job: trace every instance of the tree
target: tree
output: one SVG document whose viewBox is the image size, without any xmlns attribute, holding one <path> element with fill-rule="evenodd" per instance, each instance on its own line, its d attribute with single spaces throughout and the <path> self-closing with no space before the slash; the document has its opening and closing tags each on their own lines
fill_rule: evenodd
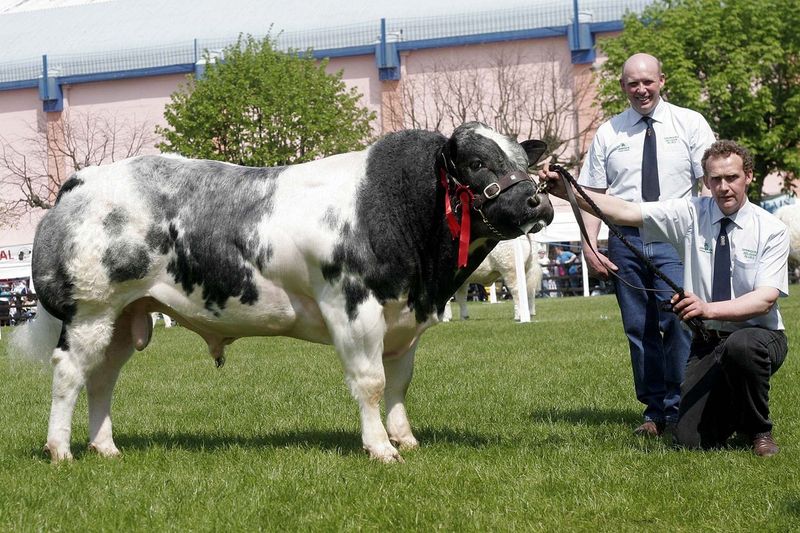
<svg viewBox="0 0 800 533">
<path fill-rule="evenodd" d="M 143 121 L 120 120 L 116 115 L 92 112 L 83 113 L 66 110 L 57 117 L 41 116 L 38 123 L 29 125 L 30 134 L 12 142 L 0 137 L 0 188 L 4 193 L 0 202 L 0 226 L 12 226 L 17 224 L 23 216 L 37 210 L 51 208 L 63 182 L 75 172 L 87 166 L 104 164 L 137 155 L 146 147 L 152 147 L 156 140 L 153 124 Z"/>
<path fill-rule="evenodd" d="M 748 147 L 754 154 L 756 178 L 775 172 L 783 176 L 786 190 L 800 173 L 800 36 L 795 27 L 800 16 L 800 3 L 795 0 L 666 0 L 651 5 L 638 16 L 632 14 L 625 17 L 623 33 L 616 37 L 603 40 L 599 44 L 609 58 L 602 68 L 601 92 L 604 110 L 608 115 L 621 111 L 626 104 L 617 84 L 623 62 L 632 52 L 647 51 L 662 60 L 667 82 L 663 95 L 673 103 L 697 110 L 704 115 L 720 138 L 733 139 Z M 755 200 L 761 195 L 759 186 L 750 190 Z"/>
<path fill-rule="evenodd" d="M 301 56 L 291 50 L 287 53 L 276 50 L 269 36 L 259 41 L 248 35 L 223 51 L 224 60 L 213 62 L 206 53 L 208 65 L 204 77 L 190 80 L 171 96 L 171 102 L 166 106 L 165 117 L 169 127 L 156 130 L 166 139 L 158 147 L 163 151 L 177 152 L 186 156 L 220 160 L 251 166 L 270 166 L 291 164 L 360 148 L 370 139 L 375 114 L 358 105 L 361 95 L 354 89 L 346 90 L 341 71 L 334 75 L 326 73 L 327 61 L 316 62 L 307 51 Z"/>
<path fill-rule="evenodd" d="M 439 62 L 423 66 L 421 72 L 405 75 L 399 86 L 397 101 L 383 111 L 389 114 L 392 128 L 397 129 L 410 127 L 446 132 L 465 121 L 478 120 L 513 138 L 538 138 L 547 143 L 549 153 L 568 166 L 576 166 L 583 157 L 588 136 L 596 129 L 601 116 L 598 107 L 589 105 L 593 87 L 591 76 L 573 77 L 572 67 L 567 69 L 554 57 L 545 57 L 533 64 L 520 49 L 514 51 L 497 52 L 485 65 L 469 62 Z"/>
</svg>

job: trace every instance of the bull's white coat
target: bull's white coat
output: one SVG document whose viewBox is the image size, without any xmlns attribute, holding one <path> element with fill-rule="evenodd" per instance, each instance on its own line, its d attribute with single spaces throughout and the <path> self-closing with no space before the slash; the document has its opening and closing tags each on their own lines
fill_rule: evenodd
<svg viewBox="0 0 800 533">
<path fill-rule="evenodd" d="M 37 320 L 14 337 L 17 350 L 43 358 L 49 354 L 54 368 L 51 411 L 46 448 L 54 461 L 71 458 L 70 444 L 72 416 L 78 394 L 85 385 L 88 394 L 90 448 L 107 457 L 120 454 L 112 438 L 111 396 L 119 371 L 135 350 L 146 348 L 152 333 L 151 312 L 165 313 L 204 338 L 217 362 L 223 361 L 224 347 L 239 337 L 279 335 L 334 345 L 342 361 L 346 383 L 359 406 L 363 446 L 372 457 L 385 462 L 402 460 L 397 449 L 417 447 L 406 412 L 405 395 L 411 380 L 415 351 L 421 334 L 438 320 L 435 306 L 421 318 L 419 306 L 426 302 L 403 291 L 379 301 L 378 292 L 405 286 L 392 278 L 373 280 L 358 272 L 375 267 L 371 262 L 343 262 L 336 253 L 374 254 L 377 246 L 351 240 L 374 221 L 358 211 L 358 203 L 380 177 L 380 165 L 371 177 L 367 167 L 376 144 L 369 149 L 279 169 L 252 169 L 177 158 L 137 158 L 82 171 L 62 190 L 62 197 L 40 225 L 34 247 L 34 278 L 41 297 Z M 533 185 L 518 185 L 483 210 L 496 227 L 507 227 L 513 215 L 515 227 L 530 227 L 544 219 L 552 220 L 552 206 L 544 199 L 532 197 Z M 455 168 L 466 169 L 473 149 L 488 161 L 475 176 L 485 177 L 519 168 L 525 154 L 519 146 L 511 159 L 465 124 Z M 197 249 L 218 231 L 235 256 L 230 266 L 247 288 L 228 289 L 222 272 Z M 426 132 L 407 132 L 392 138 L 416 161 L 421 148 L 441 150 L 446 139 Z M 455 246 L 447 235 L 443 260 L 453 271 L 443 277 L 450 284 L 468 273 L 455 270 Z M 472 253 L 484 254 L 491 248 L 476 221 Z M 430 179 L 430 192 L 438 181 L 434 168 L 423 168 L 415 180 Z M 228 183 L 239 184 L 238 198 L 219 198 Z M 436 199 L 422 196 L 420 209 L 433 209 Z M 387 424 L 381 423 L 380 397 L 384 397 Z M 210 257 L 223 261 L 232 259 L 212 252 Z M 442 208 L 440 233 L 446 232 Z M 47 306 L 66 317 L 55 318 Z M 194 232 L 205 227 L 198 241 Z M 513 150 L 508 141 L 500 149 Z M 379 199 L 383 189 L 371 191 Z"/>
</svg>

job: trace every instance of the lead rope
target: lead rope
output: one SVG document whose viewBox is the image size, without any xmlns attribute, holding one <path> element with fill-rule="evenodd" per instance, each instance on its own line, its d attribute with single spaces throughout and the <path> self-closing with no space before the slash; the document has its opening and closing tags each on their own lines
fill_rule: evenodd
<svg viewBox="0 0 800 533">
<path fill-rule="evenodd" d="M 615 236 L 644 263 L 650 272 L 664 281 L 682 299 L 685 293 L 683 288 L 679 286 L 652 263 L 640 250 L 630 243 L 614 224 L 610 222 L 606 216 L 565 168 L 557 164 L 552 164 L 548 167 L 560 176 L 565 185 L 569 202 L 573 211 L 577 223 L 587 245 L 595 256 L 599 258 L 599 253 L 591 246 L 577 203 L 572 186 L 574 187 L 591 208 L 596 216 L 606 224 L 610 232 Z M 696 317 L 684 321 L 695 334 L 701 336 L 705 342 L 710 339 L 710 335 L 702 320 Z M 609 270 L 617 279 L 634 289 L 652 292 L 667 292 L 666 290 L 652 289 L 635 286 L 620 277 L 616 272 Z"/>
</svg>

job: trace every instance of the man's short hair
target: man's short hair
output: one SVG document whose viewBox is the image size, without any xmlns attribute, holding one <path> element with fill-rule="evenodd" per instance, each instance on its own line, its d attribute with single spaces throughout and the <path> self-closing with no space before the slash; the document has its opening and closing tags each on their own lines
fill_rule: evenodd
<svg viewBox="0 0 800 533">
<path fill-rule="evenodd" d="M 704 173 L 707 175 L 706 163 L 709 158 L 715 158 L 719 157 L 724 158 L 734 154 L 738 155 L 742 159 L 743 165 L 743 169 L 745 173 L 752 173 L 754 169 L 754 165 L 752 156 L 746 148 L 731 140 L 720 140 L 713 143 L 705 152 L 702 158 L 701 162 Z"/>
</svg>

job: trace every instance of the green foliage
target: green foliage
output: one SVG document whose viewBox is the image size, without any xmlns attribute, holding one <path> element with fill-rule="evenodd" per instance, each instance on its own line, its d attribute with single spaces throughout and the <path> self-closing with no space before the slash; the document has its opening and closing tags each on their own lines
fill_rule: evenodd
<svg viewBox="0 0 800 533">
<path fill-rule="evenodd" d="M 4 348 L 10 328 L 3 328 L 0 344 L 0 405 L 4 406 L 0 435 L 0 531 L 588 531 L 797 531 L 800 526 L 799 453 L 800 358 L 792 353 L 772 381 L 770 408 L 781 453 L 771 459 L 757 459 L 744 444 L 709 452 L 680 450 L 632 435 L 643 409 L 634 396 L 627 342 L 613 296 L 538 299 L 536 321 L 525 325 L 512 321 L 512 303 L 489 304 L 469 303 L 471 320 L 439 325 L 423 334 L 408 399 L 410 418 L 422 447 L 404 454 L 405 464 L 385 465 L 370 461 L 361 448 L 357 408 L 347 389 L 340 364 L 331 347 L 283 338 L 244 338 L 227 347 L 227 365 L 217 370 L 202 339 L 185 328 L 156 328 L 150 347 L 136 354 L 123 369 L 114 396 L 115 440 L 124 455 L 112 461 L 87 453 L 87 404 L 83 393 L 76 408 L 72 444 L 74 463 L 50 466 L 43 453 L 50 400 L 50 371 L 10 362 Z M 791 342 L 800 334 L 800 286 L 794 285 L 780 304 Z"/>
<path fill-rule="evenodd" d="M 171 102 L 166 107 L 165 118 L 170 127 L 157 129 L 166 140 L 157 146 L 163 151 L 176 152 L 186 156 L 219 160 L 250 166 L 286 165 L 362 148 L 371 138 L 371 122 L 376 115 L 359 105 L 360 94 L 354 89 L 347 89 L 340 72 L 334 75 L 326 73 L 327 61 L 316 62 L 308 52 L 300 55 L 291 50 L 287 53 L 276 50 L 269 36 L 260 41 L 249 36 L 224 50 L 224 61 L 212 62 L 206 52 L 207 69 L 203 78 L 190 80 L 171 96 Z"/>
<path fill-rule="evenodd" d="M 796 28 L 800 15 L 800 3 L 796 0 L 668 0 L 652 4 L 639 16 L 632 14 L 625 17 L 623 33 L 616 37 L 602 40 L 600 46 L 609 57 L 602 69 L 601 95 L 604 112 L 608 115 L 620 112 L 627 103 L 620 90 L 618 81 L 623 62 L 632 53 L 647 52 L 661 59 L 667 81 L 663 93 L 670 102 L 697 110 L 704 115 L 720 138 L 735 140 L 748 147 L 754 154 L 756 179 L 762 178 L 772 172 L 780 172 L 791 181 L 800 176 L 800 35 Z"/>
</svg>

